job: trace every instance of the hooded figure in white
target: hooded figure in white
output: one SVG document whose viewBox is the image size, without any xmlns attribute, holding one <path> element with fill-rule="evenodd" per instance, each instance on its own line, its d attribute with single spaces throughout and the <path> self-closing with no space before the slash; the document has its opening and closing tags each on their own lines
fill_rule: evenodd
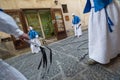
<svg viewBox="0 0 120 80">
<path fill-rule="evenodd" d="M 75 36 L 80 37 L 82 34 L 81 25 L 80 20 L 81 22 L 80 18 L 73 13 L 72 14 L 73 17 L 72 22 L 72 27 L 74 27 L 74 30 Z"/>
<path fill-rule="evenodd" d="M 32 42 L 30 45 L 30 46 L 32 53 L 38 53 L 40 51 L 40 47 L 37 47 L 40 46 L 41 46 L 41 44 L 38 38 L 39 37 L 38 33 L 34 30 L 33 29 L 32 27 L 29 27 L 29 32 L 28 33 L 30 40 L 30 42 Z M 34 43 L 36 44 L 31 44 Z M 37 46 L 36 46 L 36 45 L 37 45 Z"/>
<path fill-rule="evenodd" d="M 119 23 L 120 19 L 120 7 L 116 2 L 116 0 L 87 0 L 86 6 L 84 10 L 85 13 L 90 12 L 89 23 L 88 27 L 89 39 L 88 38 L 89 42 L 89 58 L 92 59 L 91 62 L 89 59 L 89 63 L 92 64 L 96 61 L 97 62 L 102 63 L 100 64 L 105 64 L 109 63 L 111 59 L 116 57 L 120 52 L 120 22 Z M 93 59 L 95 61 L 92 61 Z"/>
</svg>

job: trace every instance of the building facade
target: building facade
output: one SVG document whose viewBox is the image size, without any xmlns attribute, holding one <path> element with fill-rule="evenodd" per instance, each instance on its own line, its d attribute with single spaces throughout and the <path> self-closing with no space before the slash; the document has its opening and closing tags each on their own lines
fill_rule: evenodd
<svg viewBox="0 0 120 80">
<path fill-rule="evenodd" d="M 83 10 L 85 5 L 85 0 L 51 0 L 2 0 L 0 3 L 0 7 L 7 13 L 13 17 L 20 28 L 21 29 L 25 32 L 27 33 L 28 31 L 28 26 L 33 26 L 33 27 L 39 34 L 42 38 L 50 38 L 54 36 L 59 40 L 67 37 L 73 34 L 72 23 L 71 24 L 72 19 L 72 15 L 70 14 L 74 13 L 80 17 L 82 21 L 81 20 L 82 25 L 82 29 L 87 29 L 88 19 L 89 14 L 83 14 Z M 26 44 L 20 41 L 21 40 L 16 40 L 13 36 L 11 37 L 11 35 L 0 32 L 1 43 L 2 42 L 9 40 L 11 40 L 8 38 L 11 38 L 15 47 L 17 49 L 23 48 L 25 45 Z"/>
</svg>

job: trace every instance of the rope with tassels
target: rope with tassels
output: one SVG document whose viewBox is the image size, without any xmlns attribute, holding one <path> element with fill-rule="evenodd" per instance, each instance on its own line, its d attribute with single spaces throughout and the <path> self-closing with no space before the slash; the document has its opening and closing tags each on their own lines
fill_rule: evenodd
<svg viewBox="0 0 120 80">
<path fill-rule="evenodd" d="M 39 46 L 39 45 L 35 43 L 30 41 L 31 40 L 25 40 L 27 43 L 35 45 L 35 47 L 39 47 L 41 51 L 42 55 L 42 56 L 37 69 L 39 70 L 41 67 L 45 69 L 45 72 L 42 77 L 43 79 L 45 76 L 45 74 L 49 72 L 50 67 L 52 63 L 52 51 L 47 45 L 41 46 Z M 50 61 L 49 59 L 50 64 L 48 67 L 48 59 L 47 54 L 45 50 L 47 48 L 49 50 L 50 54 Z"/>
</svg>

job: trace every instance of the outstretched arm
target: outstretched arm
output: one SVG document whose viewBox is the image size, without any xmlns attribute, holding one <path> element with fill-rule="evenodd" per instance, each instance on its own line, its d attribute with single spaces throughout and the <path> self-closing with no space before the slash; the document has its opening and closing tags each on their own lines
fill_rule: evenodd
<svg viewBox="0 0 120 80">
<path fill-rule="evenodd" d="M 14 35 L 14 36 L 19 38 L 22 39 L 29 39 L 28 35 L 26 34 L 22 31 L 21 31 L 17 25 L 12 17 L 1 11 L 0 12 L 0 31 L 5 32 L 9 34 Z"/>
</svg>

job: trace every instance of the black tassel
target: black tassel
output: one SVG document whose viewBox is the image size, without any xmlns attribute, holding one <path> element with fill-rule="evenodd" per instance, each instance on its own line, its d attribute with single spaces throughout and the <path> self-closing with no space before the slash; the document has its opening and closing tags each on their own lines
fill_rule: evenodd
<svg viewBox="0 0 120 80">
<path fill-rule="evenodd" d="M 42 62 L 42 57 L 38 66 L 38 71 L 40 69 Z"/>
<path fill-rule="evenodd" d="M 43 68 L 47 69 L 47 67 L 48 63 L 47 65 L 48 61 L 47 54 L 46 55 L 45 47 L 48 48 L 50 51 L 50 66 L 52 63 L 52 50 L 48 47 L 46 46 L 44 47 L 40 46 L 37 44 L 28 40 L 24 40 L 30 44 L 32 44 L 36 46 L 34 47 L 39 47 L 41 51 L 42 55 L 40 62 L 38 66 L 38 68 L 39 70 L 41 66 L 43 63 Z M 48 67 L 48 69 L 49 69 L 49 68 Z"/>
<path fill-rule="evenodd" d="M 42 55 L 43 59 L 43 68 L 46 68 L 47 66 L 47 56 L 44 48 L 40 46 L 41 51 L 43 56 Z"/>
<path fill-rule="evenodd" d="M 50 64 L 52 64 L 52 51 L 49 47 L 45 46 L 47 48 L 50 50 Z"/>
<path fill-rule="evenodd" d="M 49 48 L 50 47 L 44 46 L 50 50 L 50 66 L 48 68 L 47 72 L 49 72 L 50 67 L 52 63 L 52 50 Z"/>
<path fill-rule="evenodd" d="M 47 55 L 44 47 L 40 46 L 41 52 L 42 53 L 42 57 L 40 61 L 39 66 L 38 66 L 38 69 L 40 69 L 41 65 L 43 63 L 43 68 L 45 68 L 45 72 L 43 73 L 42 78 L 44 78 L 45 75 L 49 70 L 50 69 L 50 66 L 49 67 L 47 66 L 48 58 L 47 58 Z M 52 64 L 52 50 L 49 47 L 45 46 L 47 49 L 49 49 L 50 52 L 50 65 Z M 47 70 L 47 67 L 48 67 L 48 70 Z M 46 70 L 47 70 L 47 71 Z"/>
</svg>

